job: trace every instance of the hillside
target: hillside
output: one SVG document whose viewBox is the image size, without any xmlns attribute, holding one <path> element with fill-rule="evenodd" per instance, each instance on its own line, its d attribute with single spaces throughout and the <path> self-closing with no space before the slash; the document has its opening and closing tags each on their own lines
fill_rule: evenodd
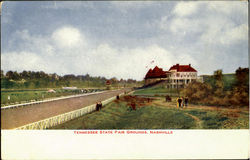
<svg viewBox="0 0 250 160">
<path fill-rule="evenodd" d="M 236 77 L 235 73 L 231 73 L 227 74 L 223 74 L 224 90 L 231 90 L 233 86 L 236 82 Z M 212 75 L 200 75 L 203 77 L 203 81 L 206 83 L 211 84 L 209 85 L 214 86 L 215 82 L 214 76 Z"/>
</svg>

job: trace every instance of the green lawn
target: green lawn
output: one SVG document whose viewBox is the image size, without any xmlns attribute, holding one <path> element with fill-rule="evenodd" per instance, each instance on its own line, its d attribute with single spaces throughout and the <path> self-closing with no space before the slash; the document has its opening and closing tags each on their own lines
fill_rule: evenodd
<svg viewBox="0 0 250 160">
<path fill-rule="evenodd" d="M 136 110 L 130 110 L 126 101 L 118 101 L 112 102 L 105 106 L 101 111 L 97 111 L 83 116 L 65 123 L 52 128 L 53 129 L 244 129 L 248 128 L 248 118 L 249 114 L 245 112 L 240 113 L 237 117 L 228 116 L 224 115 L 224 112 L 220 112 L 200 109 L 180 109 L 173 107 L 169 107 L 165 106 L 157 105 L 153 103 L 146 103 Z"/>
<path fill-rule="evenodd" d="M 76 119 L 57 126 L 51 129 L 171 129 L 169 128 L 176 129 L 184 129 L 195 128 L 195 123 L 193 119 L 183 113 L 178 111 L 178 109 L 167 109 L 159 107 L 147 106 L 142 107 L 139 109 L 130 111 L 125 102 L 116 103 L 112 102 L 105 106 L 104 110 L 94 112 Z"/>
<path fill-rule="evenodd" d="M 147 89 L 136 90 L 134 93 L 134 94 L 139 95 L 167 95 L 165 94 L 172 95 L 176 95 L 178 94 L 178 90 L 176 89 L 169 89 L 164 87 L 166 86 L 154 86 L 156 87 L 145 88 Z"/>
<path fill-rule="evenodd" d="M 240 113 L 239 116 L 240 117 L 227 116 L 223 113 L 214 111 L 208 111 L 200 109 L 196 109 L 194 110 L 190 110 L 186 111 L 186 112 L 195 116 L 199 118 L 201 121 L 202 128 L 200 129 L 248 129 L 249 127 L 249 114 L 245 112 Z"/>
</svg>

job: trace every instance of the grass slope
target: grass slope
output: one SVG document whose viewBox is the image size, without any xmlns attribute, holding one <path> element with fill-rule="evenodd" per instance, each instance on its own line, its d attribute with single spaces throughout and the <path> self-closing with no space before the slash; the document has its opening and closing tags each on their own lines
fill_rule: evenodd
<svg viewBox="0 0 250 160">
<path fill-rule="evenodd" d="M 142 106 L 134 110 L 130 111 L 128 105 L 130 104 L 125 101 L 112 102 L 107 105 L 100 111 L 95 112 L 91 113 L 57 126 L 51 129 L 245 129 L 249 128 L 249 124 L 248 111 L 243 111 L 237 110 L 233 112 L 227 109 L 223 109 L 217 110 L 210 107 L 204 108 L 200 108 L 199 106 L 191 105 L 187 108 L 182 109 L 176 108 L 175 102 L 165 102 L 163 98 L 159 98 L 149 103 L 145 103 L 142 105 L 137 104 L 137 106 Z"/>
<path fill-rule="evenodd" d="M 147 95 L 151 95 L 155 94 L 160 95 L 166 95 L 164 94 L 174 95 L 178 94 L 178 90 L 174 89 L 169 89 L 164 87 L 166 86 L 154 86 L 152 87 L 139 90 L 137 90 L 133 93 L 136 95 L 144 94 Z"/>
<path fill-rule="evenodd" d="M 193 119 L 183 113 L 178 111 L 178 109 L 168 109 L 159 107 L 147 106 L 142 107 L 134 111 L 134 110 L 130 111 L 125 102 L 121 102 L 117 103 L 113 102 L 105 106 L 103 110 L 86 115 L 76 119 L 57 126 L 51 129 L 172 129 L 186 129 L 195 128 L 195 123 Z"/>
</svg>

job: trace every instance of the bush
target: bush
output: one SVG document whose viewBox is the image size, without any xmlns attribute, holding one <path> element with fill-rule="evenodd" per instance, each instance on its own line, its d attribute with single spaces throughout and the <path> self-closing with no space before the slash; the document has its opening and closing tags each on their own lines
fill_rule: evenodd
<svg viewBox="0 0 250 160">
<path fill-rule="evenodd" d="M 199 82 L 192 82 L 194 83 L 190 83 L 182 92 L 182 94 L 183 94 L 189 98 L 190 102 L 197 103 L 205 100 L 210 94 L 211 96 L 212 91 L 212 87 L 208 84 L 203 83 Z"/>
<path fill-rule="evenodd" d="M 235 86 L 233 90 L 231 91 L 224 91 L 220 89 L 222 88 L 217 89 L 213 89 L 210 84 L 198 82 L 193 82 L 188 85 L 182 92 L 182 94 L 188 97 L 191 103 L 198 104 L 214 105 L 221 106 L 248 106 L 249 104 L 249 92 L 247 87 L 243 86 Z"/>
</svg>

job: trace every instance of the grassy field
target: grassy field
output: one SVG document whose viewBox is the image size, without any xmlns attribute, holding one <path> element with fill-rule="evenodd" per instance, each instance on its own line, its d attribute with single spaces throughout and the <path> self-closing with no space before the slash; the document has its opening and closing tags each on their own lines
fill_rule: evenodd
<svg viewBox="0 0 250 160">
<path fill-rule="evenodd" d="M 106 105 L 102 110 L 91 113 L 57 126 L 51 129 L 245 129 L 249 128 L 249 114 L 247 108 L 240 108 L 236 109 L 222 108 L 203 106 L 199 106 L 191 105 L 187 108 L 177 108 L 175 101 L 171 102 L 165 102 L 164 98 L 156 97 L 152 99 L 144 98 L 137 96 L 133 96 L 121 98 L 118 102 L 117 100 Z M 130 106 L 131 106 L 132 102 L 136 104 L 136 110 L 132 110 Z"/>
<path fill-rule="evenodd" d="M 176 89 L 169 89 L 164 87 L 166 86 L 158 85 L 160 86 L 156 86 L 148 88 L 135 91 L 134 94 L 139 95 L 164 95 L 168 94 L 169 95 L 178 95 L 179 91 Z"/>
<path fill-rule="evenodd" d="M 58 97 L 63 96 L 73 95 L 82 93 L 81 90 L 69 90 L 57 89 L 53 89 L 57 92 L 53 93 L 47 91 L 49 90 L 45 89 L 40 89 L 36 90 L 2 90 L 1 93 L 1 104 L 6 104 L 4 105 L 16 103 L 27 102 L 31 100 L 42 100 L 48 98 Z M 10 99 L 9 101 L 8 97 L 9 95 Z M 88 92 L 90 91 L 85 91 Z"/>
</svg>

